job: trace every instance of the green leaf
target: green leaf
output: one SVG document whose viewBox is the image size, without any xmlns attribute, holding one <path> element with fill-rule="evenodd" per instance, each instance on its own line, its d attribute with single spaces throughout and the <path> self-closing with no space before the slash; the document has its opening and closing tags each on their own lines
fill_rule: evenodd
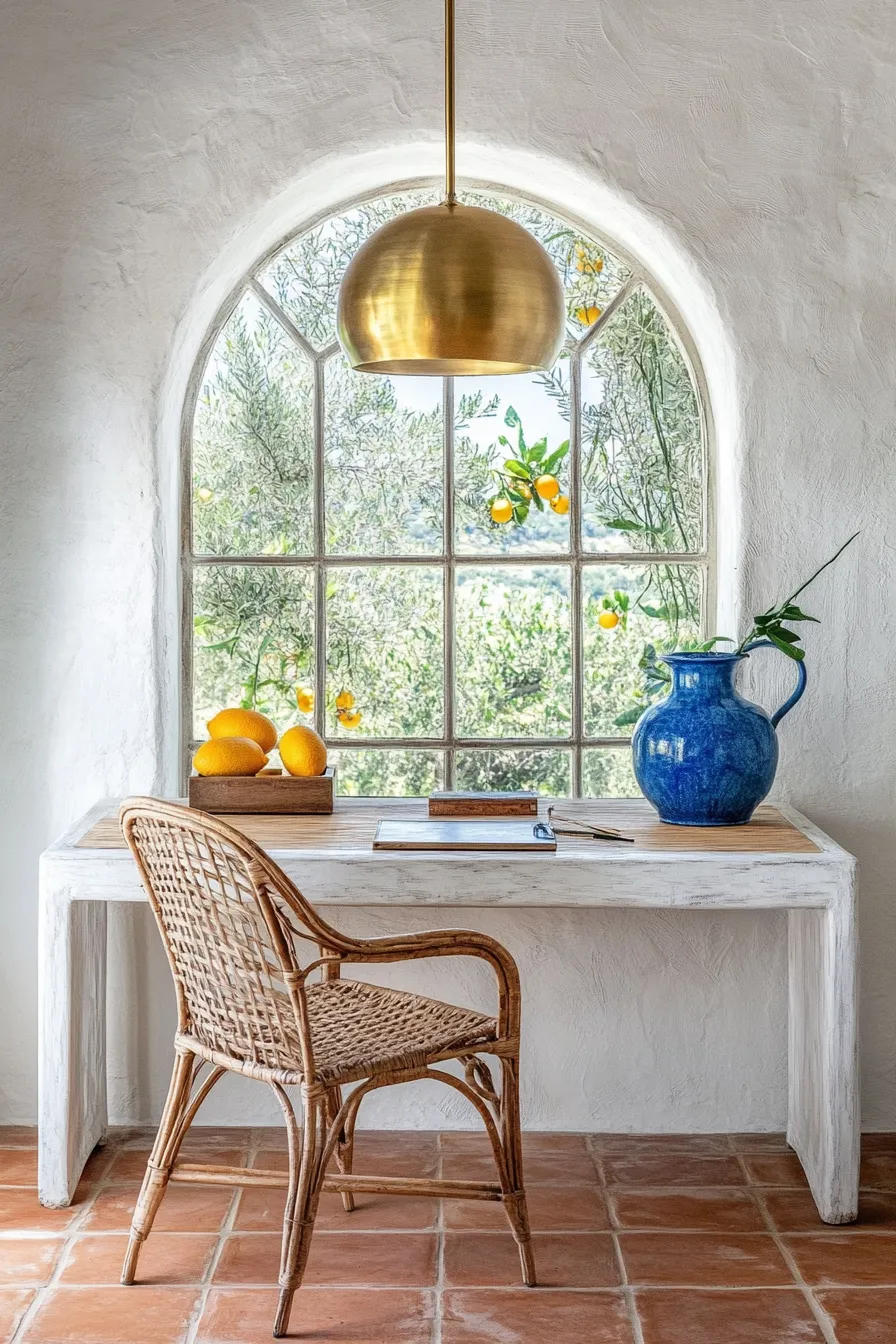
<svg viewBox="0 0 896 1344">
<path fill-rule="evenodd" d="M 527 460 L 531 463 L 541 463 L 547 448 L 547 439 L 543 438 L 531 446 L 527 451 Z"/>
<path fill-rule="evenodd" d="M 537 492 L 533 491 L 532 496 L 532 500 L 540 512 L 544 512 L 544 504 Z"/>
<path fill-rule="evenodd" d="M 519 415 L 513 407 L 509 406 L 504 418 L 504 423 L 510 427 L 520 427 L 521 423 Z"/>
<path fill-rule="evenodd" d="M 802 661 L 805 655 L 803 650 L 794 646 L 782 639 L 773 631 L 769 631 L 768 637 L 774 645 L 789 657 L 797 661 Z"/>
<path fill-rule="evenodd" d="M 542 470 L 546 473 L 554 473 L 567 455 L 569 448 L 569 441 L 567 440 L 549 455 L 542 463 Z"/>
<path fill-rule="evenodd" d="M 642 603 L 640 606 L 641 611 L 649 617 L 654 619 L 667 620 L 669 616 L 668 604 L 664 604 L 659 607 L 653 607 Z"/>
<path fill-rule="evenodd" d="M 508 472 L 515 476 L 528 481 L 530 474 L 522 464 L 518 460 L 511 458 L 504 461 L 504 466 Z"/>
<path fill-rule="evenodd" d="M 792 604 L 788 604 L 783 609 L 781 613 L 782 619 L 790 621 L 798 621 L 820 623 L 818 619 L 801 611 L 798 607 Z"/>
<path fill-rule="evenodd" d="M 648 706 L 642 706 L 630 708 L 619 715 L 614 719 L 614 726 L 621 727 L 625 727 L 630 726 L 637 722 Z"/>
</svg>

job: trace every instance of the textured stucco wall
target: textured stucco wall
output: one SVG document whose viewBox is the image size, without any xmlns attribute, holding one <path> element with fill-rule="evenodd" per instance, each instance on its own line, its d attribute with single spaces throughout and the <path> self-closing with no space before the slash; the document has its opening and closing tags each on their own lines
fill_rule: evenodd
<svg viewBox="0 0 896 1344">
<path fill-rule="evenodd" d="M 0 951 L 0 1117 L 25 1121 L 35 1114 L 36 854 L 98 795 L 172 786 L 176 635 L 172 550 L 177 403 L 205 322 L 251 255 L 321 202 L 437 164 L 440 121 L 440 7 L 397 0 L 265 1 L 6 0 L 0 54 L 0 747 L 3 864 Z M 779 789 L 862 860 L 864 1120 L 896 1128 L 896 1035 L 893 795 L 894 697 L 889 667 L 894 587 L 893 320 L 896 298 L 892 157 L 896 86 L 896 18 L 875 0 L 698 1 L 608 5 L 589 0 L 462 0 L 461 127 L 475 138 L 461 167 L 555 196 L 643 255 L 689 320 L 711 383 L 720 447 L 719 506 L 725 609 L 764 605 L 859 524 L 863 539 L 812 601 L 825 624 L 808 632 L 812 693 L 784 725 Z M 780 1127 L 784 1116 L 784 922 L 764 916 L 476 913 L 465 918 L 504 937 L 524 961 L 531 1039 L 562 1023 L 568 1054 L 548 1056 L 528 1085 L 528 1123 L 631 1128 Z M 112 1103 L 118 1120 L 156 1112 L 167 1066 L 170 1022 L 166 975 L 144 911 L 115 917 L 116 999 L 140 1010 L 114 1012 Z M 399 1114 L 386 1096 L 366 1119 L 423 1124 L 457 1110 L 428 1092 Z M 214 1102 L 217 1118 L 271 1113 L 236 1086 Z M 405 912 L 353 915 L 357 928 L 409 928 Z M 782 684 L 770 670 L 757 675 L 757 692 L 770 702 Z M 574 959 L 567 991 L 556 971 L 564 950 Z"/>
</svg>

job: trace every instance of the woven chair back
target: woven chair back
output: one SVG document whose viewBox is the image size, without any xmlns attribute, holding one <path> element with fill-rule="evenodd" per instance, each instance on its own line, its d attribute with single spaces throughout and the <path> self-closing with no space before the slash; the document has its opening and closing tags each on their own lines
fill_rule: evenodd
<svg viewBox="0 0 896 1344">
<path fill-rule="evenodd" d="M 320 941 L 330 931 L 271 859 L 232 827 L 203 813 L 156 799 L 128 799 L 121 811 L 122 828 L 139 867 L 169 959 L 178 996 L 180 1031 L 218 1054 L 263 1069 L 282 1069 L 284 1059 L 301 1060 L 306 1081 L 314 1072 L 301 968 L 296 959 L 295 936 Z"/>
</svg>

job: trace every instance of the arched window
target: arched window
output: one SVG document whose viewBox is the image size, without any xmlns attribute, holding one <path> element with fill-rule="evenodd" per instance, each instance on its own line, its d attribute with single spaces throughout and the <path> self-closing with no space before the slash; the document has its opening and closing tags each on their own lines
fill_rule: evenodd
<svg viewBox="0 0 896 1344">
<path fill-rule="evenodd" d="M 206 719 L 226 705 L 257 706 L 283 729 L 298 721 L 313 724 L 337 753 L 339 792 L 351 794 L 425 794 L 435 788 L 535 788 L 554 795 L 636 794 L 627 743 L 639 707 L 645 649 L 701 635 L 708 583 L 706 436 L 697 384 L 684 348 L 642 271 L 588 232 L 540 206 L 482 189 L 461 196 L 514 217 L 543 241 L 562 275 L 568 302 L 568 338 L 556 367 L 547 374 L 440 380 L 354 374 L 336 342 L 335 317 L 339 281 L 352 254 L 379 225 L 401 211 L 438 200 L 434 191 L 415 189 L 369 199 L 310 226 L 258 265 L 242 286 L 212 342 L 188 415 L 190 455 L 184 567 L 187 628 L 192 630 L 185 690 L 193 739 L 204 738 Z M 515 461 L 548 468 L 571 503 L 566 513 L 514 486 Z M 508 498 L 515 512 L 509 523 L 492 522 L 490 502 Z"/>
</svg>

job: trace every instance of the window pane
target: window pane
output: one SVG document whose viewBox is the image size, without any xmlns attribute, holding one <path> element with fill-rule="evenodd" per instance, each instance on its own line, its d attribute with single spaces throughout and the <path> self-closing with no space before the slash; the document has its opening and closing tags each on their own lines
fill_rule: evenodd
<svg viewBox="0 0 896 1344">
<path fill-rule="evenodd" d="M 523 461 L 527 452 L 535 452 L 539 460 L 531 463 L 532 476 L 542 475 L 538 462 L 544 462 L 569 439 L 568 363 L 562 360 L 550 374 L 465 378 L 455 381 L 455 494 L 456 546 L 461 553 L 553 553 L 569 550 L 569 516 L 556 513 L 548 502 L 515 500 L 512 483 L 514 469 L 505 467 L 508 460 Z M 495 495 L 504 496 L 528 511 L 524 521 L 495 524 L 490 517 L 489 501 Z M 567 456 L 549 472 L 558 480 L 562 493 L 568 496 L 570 486 Z"/>
<path fill-rule="evenodd" d="M 443 731 L 443 574 L 436 567 L 385 567 L 330 569 L 327 580 L 327 734 L 348 737 L 438 737 Z M 344 692 L 353 699 L 341 717 L 337 712 L 336 697 Z M 362 716 L 356 723 L 345 722 L 346 714 Z"/>
<path fill-rule="evenodd" d="M 273 567 L 220 565 L 196 568 L 193 593 L 194 623 L 194 733 L 197 738 L 206 738 L 206 721 L 222 708 L 237 706 L 255 708 L 271 716 L 281 733 L 293 723 L 310 720 L 297 709 L 296 687 L 311 688 L 313 681 L 313 576 L 310 570 Z"/>
<path fill-rule="evenodd" d="M 638 664 L 646 645 L 671 648 L 677 640 L 699 637 L 701 572 L 694 567 L 665 565 L 639 566 L 587 566 L 583 572 L 583 612 L 584 730 L 587 737 L 626 736 L 632 731 L 632 720 L 619 722 L 620 716 L 634 713 L 643 703 L 641 696 L 643 677 Z M 605 596 L 622 612 L 618 626 L 609 631 L 598 624 Z"/>
<path fill-rule="evenodd" d="M 510 201 L 486 192 L 463 192 L 460 197 L 464 202 L 495 210 L 516 220 L 542 243 L 557 267 L 564 285 L 567 303 L 569 338 L 577 342 L 630 276 L 630 268 L 601 244 L 583 234 L 573 226 L 539 207 L 519 201 Z"/>
<path fill-rule="evenodd" d="M 339 795 L 385 797 L 425 797 L 442 786 L 443 774 L 442 753 L 434 751 L 362 750 L 341 748 L 331 756 L 337 767 L 336 790 Z"/>
<path fill-rule="evenodd" d="M 336 339 L 335 322 L 338 291 L 347 265 L 362 243 L 385 222 L 410 209 L 437 202 L 438 196 L 433 190 L 395 194 L 366 203 L 325 221 L 286 246 L 258 276 L 262 284 L 288 313 L 304 336 L 315 349 L 322 350 Z"/>
<path fill-rule="evenodd" d="M 571 786 L 570 752 L 561 750 L 507 750 L 484 749 L 458 751 L 456 758 L 456 789 L 461 790 L 532 790 L 544 796 L 564 797 L 569 795 Z"/>
<path fill-rule="evenodd" d="M 443 501 L 443 388 L 441 379 L 408 377 L 396 378 L 353 372 L 341 354 L 328 361 L 325 371 L 325 475 L 327 551 L 334 554 L 385 555 L 441 552 Z"/>
<path fill-rule="evenodd" d="M 646 293 L 638 292 L 617 312 L 584 355 L 582 373 L 583 538 L 586 549 L 621 551 L 700 551 L 703 545 L 703 451 L 697 400 L 687 367 L 661 313 Z"/>
<path fill-rule="evenodd" d="M 192 517 L 194 552 L 201 554 L 307 554 L 311 551 L 313 530 L 311 508 L 313 467 L 313 377 L 310 365 L 280 326 L 251 295 L 245 296 L 214 343 L 194 416 Z"/>
<path fill-rule="evenodd" d="M 634 776 L 631 749 L 625 748 L 588 749 L 583 752 L 583 797 L 638 797 L 642 796 Z"/>
<path fill-rule="evenodd" d="M 463 737 L 495 737 L 568 736 L 570 729 L 571 682 L 570 677 L 569 574 L 566 566 L 463 568 L 457 571 L 455 672 L 457 733 Z"/>
</svg>

